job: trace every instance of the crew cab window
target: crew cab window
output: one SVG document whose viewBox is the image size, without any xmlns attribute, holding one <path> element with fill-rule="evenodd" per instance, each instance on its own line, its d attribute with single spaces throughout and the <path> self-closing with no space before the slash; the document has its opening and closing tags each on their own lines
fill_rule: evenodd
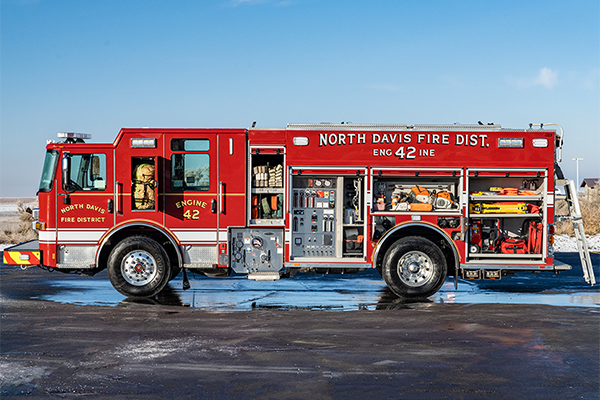
<svg viewBox="0 0 600 400">
<path fill-rule="evenodd" d="M 173 154 L 171 158 L 172 167 L 171 182 L 171 190 L 209 191 L 210 187 L 210 156 L 207 154 L 201 154 L 188 153 L 184 154 Z"/>
<path fill-rule="evenodd" d="M 66 183 L 70 190 L 75 191 L 102 191 L 106 190 L 106 154 L 71 154 L 71 164 L 69 182 Z"/>
<path fill-rule="evenodd" d="M 210 191 L 210 155 L 206 153 L 210 148 L 210 140 L 206 139 L 172 139 L 170 145 L 172 151 L 181 153 L 175 153 L 171 155 L 171 189 L 175 191 Z"/>
</svg>

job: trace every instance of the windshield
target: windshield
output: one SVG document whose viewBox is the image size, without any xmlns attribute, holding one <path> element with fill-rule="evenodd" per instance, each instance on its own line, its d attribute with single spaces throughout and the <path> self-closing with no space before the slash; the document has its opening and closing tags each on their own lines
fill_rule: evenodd
<svg viewBox="0 0 600 400">
<path fill-rule="evenodd" d="M 58 161 L 58 152 L 55 150 L 48 150 L 46 154 L 45 160 L 43 168 L 39 190 L 41 192 L 47 192 L 51 191 L 55 175 L 57 165 Z"/>
</svg>

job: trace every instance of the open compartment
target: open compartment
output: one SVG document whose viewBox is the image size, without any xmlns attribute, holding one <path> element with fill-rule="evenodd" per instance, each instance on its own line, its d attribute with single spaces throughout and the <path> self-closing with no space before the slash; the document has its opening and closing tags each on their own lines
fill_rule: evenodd
<svg viewBox="0 0 600 400">
<path fill-rule="evenodd" d="M 373 178 L 372 191 L 373 195 L 371 209 L 374 214 L 381 213 L 426 212 L 460 213 L 461 170 L 448 169 L 432 170 L 422 169 L 418 170 L 375 168 L 373 172 Z"/>
<path fill-rule="evenodd" d="M 252 148 L 251 152 L 249 168 L 249 182 L 251 195 L 249 198 L 249 208 L 250 224 L 261 225 L 284 225 L 284 216 L 283 212 L 284 204 L 284 177 L 285 157 L 284 148 Z"/>
<path fill-rule="evenodd" d="M 356 259 L 365 257 L 365 244 L 364 240 L 365 226 L 365 171 L 353 171 L 339 170 L 331 171 L 294 169 L 291 178 L 291 216 L 292 246 L 290 259 L 319 260 L 329 258 L 338 260 L 344 258 Z"/>
<path fill-rule="evenodd" d="M 469 202 L 467 211 L 469 228 L 468 249 L 469 259 L 482 259 L 507 258 L 539 260 L 545 256 L 546 251 L 543 245 L 547 229 L 547 217 L 543 214 L 547 175 L 545 170 L 469 170 L 467 184 L 469 195 Z"/>
</svg>

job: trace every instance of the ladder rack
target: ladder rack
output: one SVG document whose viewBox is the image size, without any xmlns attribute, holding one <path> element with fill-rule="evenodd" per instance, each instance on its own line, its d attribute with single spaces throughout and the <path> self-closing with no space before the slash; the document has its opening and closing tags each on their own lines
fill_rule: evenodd
<svg viewBox="0 0 600 400">
<path fill-rule="evenodd" d="M 561 220 L 571 220 L 572 222 L 575 234 L 578 250 L 580 257 L 585 281 L 593 286 L 596 283 L 592 263 L 586 238 L 576 189 L 573 180 L 559 179 L 555 182 L 559 186 L 563 186 L 565 189 L 566 200 L 569 208 L 569 214 L 565 216 L 556 216 Z"/>
</svg>

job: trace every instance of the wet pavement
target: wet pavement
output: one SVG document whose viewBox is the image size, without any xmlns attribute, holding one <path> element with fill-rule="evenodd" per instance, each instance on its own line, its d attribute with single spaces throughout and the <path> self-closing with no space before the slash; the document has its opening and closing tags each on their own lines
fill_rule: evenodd
<svg viewBox="0 0 600 400">
<path fill-rule="evenodd" d="M 152 299 L 134 301 L 148 304 L 180 306 L 216 311 L 245 311 L 258 308 L 341 311 L 386 309 L 399 306 L 403 303 L 414 304 L 414 300 L 399 299 L 389 291 L 378 272 L 372 269 L 354 274 L 334 275 L 298 274 L 293 278 L 270 282 L 257 282 L 240 275 L 226 278 L 212 278 L 189 273 L 191 289 L 183 291 L 181 274 L 161 293 Z M 459 285 L 455 289 L 454 278 L 449 278 L 439 292 L 422 302 L 468 304 L 532 304 L 558 306 L 600 307 L 600 291 L 586 284 L 582 277 L 581 269 L 577 267 L 557 275 L 545 272 L 539 274 L 518 273 L 511 277 L 504 277 L 498 281 L 468 281 L 459 279 Z M 36 275 L 29 279 L 46 280 L 47 289 L 40 292 L 28 293 L 27 298 L 82 305 L 115 306 L 124 302 L 133 302 L 112 288 L 105 271 L 93 277 L 67 275 L 55 272 L 49 277 L 47 272 L 34 268 L 20 273 Z M 563 262 L 579 265 L 578 253 L 562 253 L 557 257 Z M 598 266 L 600 255 L 592 254 L 593 265 Z"/>
<path fill-rule="evenodd" d="M 244 277 L 214 278 L 190 275 L 191 290 L 183 291 L 180 276 L 155 298 L 138 302 L 124 297 L 113 289 L 104 273 L 89 277 L 44 272 L 36 267 L 25 271 L 0 265 L 0 392 L 3 397 L 66 397 L 153 398 L 162 397 L 224 399 L 363 399 L 367 398 L 422 399 L 486 399 L 529 398 L 533 399 L 600 398 L 600 292 L 583 281 L 577 253 L 561 253 L 557 258 L 576 267 L 559 275 L 522 273 L 496 281 L 460 281 L 457 290 L 451 277 L 436 295 L 424 300 L 403 301 L 389 292 L 378 273 L 371 270 L 352 275 L 329 275 L 299 274 L 292 279 L 269 282 L 253 282 Z M 598 281 L 599 255 L 592 256 Z"/>
</svg>

